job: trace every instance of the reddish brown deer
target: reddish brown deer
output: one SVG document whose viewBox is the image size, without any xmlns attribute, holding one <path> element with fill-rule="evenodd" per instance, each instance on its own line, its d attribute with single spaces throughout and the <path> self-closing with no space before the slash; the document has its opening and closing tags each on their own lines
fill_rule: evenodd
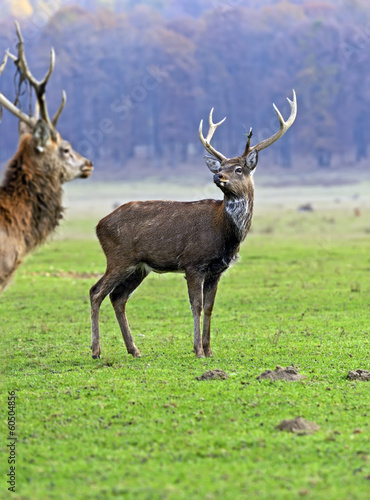
<svg viewBox="0 0 370 500">
<path fill-rule="evenodd" d="M 297 108 L 296 97 L 293 90 L 293 101 L 288 100 L 292 109 L 289 119 L 285 122 L 278 109 L 274 107 L 280 122 L 280 129 L 271 137 L 251 147 L 252 128 L 249 134 L 244 152 L 241 156 L 229 159 L 212 147 L 210 141 L 216 129 L 225 119 L 215 125 L 212 120 L 212 109 L 209 118 L 210 127 L 207 137 L 203 137 L 201 120 L 199 131 L 200 140 L 212 157 L 205 156 L 205 163 L 214 175 L 213 180 L 224 194 L 223 202 L 209 199 L 193 202 L 155 201 L 132 202 L 123 205 L 101 220 L 97 227 L 97 235 L 107 259 L 106 274 L 90 289 L 92 330 L 92 358 L 99 358 L 101 353 L 99 327 L 99 310 L 102 302 L 109 293 L 128 353 L 139 358 L 140 353 L 133 340 L 125 312 L 128 298 L 150 272 L 184 272 L 194 321 L 194 350 L 197 357 L 212 356 L 210 341 L 211 316 L 219 280 L 222 274 L 236 258 L 241 244 L 247 235 L 252 221 L 254 194 L 253 173 L 258 161 L 258 153 L 279 139 L 289 128 L 295 120 Z M 203 332 L 201 336 L 201 317 L 204 309 Z"/>
<path fill-rule="evenodd" d="M 64 141 L 56 130 L 56 126 L 67 99 L 64 92 L 61 105 L 52 119 L 49 118 L 45 96 L 46 85 L 54 69 L 54 53 L 52 49 L 49 69 L 42 81 L 37 81 L 30 72 L 25 56 L 23 38 L 18 24 L 16 23 L 18 39 L 18 56 L 7 53 L 0 67 L 0 76 L 4 69 L 8 59 L 12 59 L 19 71 L 22 79 L 27 81 L 37 96 L 34 116 L 30 117 L 12 103 L 0 92 L 0 105 L 20 119 L 20 139 L 17 152 L 8 164 L 0 190 L 0 293 L 4 290 L 24 256 L 38 245 L 42 243 L 57 226 L 63 214 L 62 199 L 62 183 L 78 178 L 86 178 L 90 176 L 93 169 L 92 163 L 75 152 L 68 142 Z"/>
</svg>

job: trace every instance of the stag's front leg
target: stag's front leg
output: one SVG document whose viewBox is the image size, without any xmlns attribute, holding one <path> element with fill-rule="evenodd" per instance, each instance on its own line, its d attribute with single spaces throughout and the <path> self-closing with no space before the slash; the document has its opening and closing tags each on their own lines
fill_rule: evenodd
<svg viewBox="0 0 370 500">
<path fill-rule="evenodd" d="M 201 333 L 201 317 L 203 305 L 203 288 L 204 276 L 197 272 L 193 270 L 186 270 L 186 277 L 188 288 L 189 299 L 192 311 L 194 323 L 194 351 L 197 357 L 204 357 L 204 353 L 202 344 Z"/>
<path fill-rule="evenodd" d="M 210 344 L 210 340 L 211 318 L 213 308 L 220 276 L 213 276 L 206 279 L 204 283 L 203 291 L 204 303 L 203 333 L 202 339 L 202 343 L 205 356 L 209 357 L 213 355 Z"/>
</svg>

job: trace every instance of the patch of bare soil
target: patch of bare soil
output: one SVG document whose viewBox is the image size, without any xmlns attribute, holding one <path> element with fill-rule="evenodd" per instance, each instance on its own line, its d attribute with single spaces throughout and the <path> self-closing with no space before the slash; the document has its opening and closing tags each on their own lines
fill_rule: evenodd
<svg viewBox="0 0 370 500">
<path fill-rule="evenodd" d="M 307 421 L 300 416 L 290 420 L 282 420 L 274 429 L 287 432 L 291 432 L 303 435 L 306 434 L 311 434 L 320 429 L 320 427 L 314 422 Z"/>
<path fill-rule="evenodd" d="M 277 365 L 275 370 L 267 370 L 259 375 L 257 378 L 257 380 L 269 379 L 274 381 L 279 380 L 294 381 L 298 381 L 307 378 L 305 375 L 299 374 L 298 370 L 291 366 L 284 368 L 281 366 Z"/>
<path fill-rule="evenodd" d="M 61 271 L 39 272 L 26 272 L 24 271 L 20 274 L 31 276 L 55 277 L 60 278 L 86 279 L 96 278 L 102 276 L 102 272 L 91 272 L 93 273 L 85 272 L 69 271 L 65 271 L 59 270 Z"/>
<path fill-rule="evenodd" d="M 357 370 L 351 371 L 348 372 L 347 379 L 352 380 L 366 381 L 370 381 L 370 371 L 366 370 L 358 369 Z"/>
<path fill-rule="evenodd" d="M 209 380 L 220 379 L 220 380 L 229 378 L 228 374 L 222 370 L 218 369 L 213 369 L 215 370 L 211 370 L 204 373 L 200 376 L 195 378 L 200 381 L 205 380 Z"/>
</svg>

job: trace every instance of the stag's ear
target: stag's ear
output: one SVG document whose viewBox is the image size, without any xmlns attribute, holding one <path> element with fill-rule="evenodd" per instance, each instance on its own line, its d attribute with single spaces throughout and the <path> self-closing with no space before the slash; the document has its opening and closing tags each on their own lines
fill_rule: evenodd
<svg viewBox="0 0 370 500">
<path fill-rule="evenodd" d="M 33 132 L 33 138 L 36 150 L 43 154 L 46 145 L 51 141 L 51 131 L 48 125 L 40 118 L 37 122 Z"/>
<path fill-rule="evenodd" d="M 213 157 L 209 156 L 204 156 L 204 159 L 207 166 L 211 172 L 215 174 L 219 172 L 221 168 L 221 165 L 219 161 Z"/>
<path fill-rule="evenodd" d="M 246 166 L 249 170 L 252 173 L 256 167 L 258 162 L 258 151 L 256 150 L 254 150 L 248 154 L 246 158 L 245 163 Z"/>
<path fill-rule="evenodd" d="M 33 132 L 31 128 L 28 124 L 21 120 L 19 122 L 18 129 L 19 135 L 20 137 L 25 134 L 32 134 L 32 132 Z"/>
</svg>

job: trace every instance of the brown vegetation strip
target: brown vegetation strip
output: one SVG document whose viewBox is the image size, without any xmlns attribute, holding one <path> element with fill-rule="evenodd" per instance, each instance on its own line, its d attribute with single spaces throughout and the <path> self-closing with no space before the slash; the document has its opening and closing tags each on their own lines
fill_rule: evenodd
<svg viewBox="0 0 370 500">
<path fill-rule="evenodd" d="M 29 276 L 53 277 L 62 278 L 85 279 L 90 279 L 94 278 L 101 277 L 102 273 L 97 271 L 93 272 L 88 272 L 68 271 L 58 270 L 60 271 L 44 272 L 46 271 L 36 272 L 22 272 L 21 274 Z"/>
</svg>

